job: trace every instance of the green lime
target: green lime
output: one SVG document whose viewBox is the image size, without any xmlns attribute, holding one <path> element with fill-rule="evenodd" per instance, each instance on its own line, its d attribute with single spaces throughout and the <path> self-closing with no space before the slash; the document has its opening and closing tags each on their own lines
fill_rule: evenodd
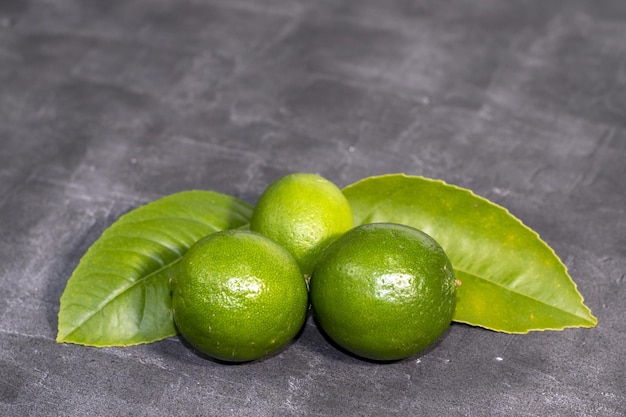
<svg viewBox="0 0 626 417">
<path fill-rule="evenodd" d="M 174 322 L 184 338 L 199 351 L 219 360 L 236 362 L 249 361 L 263 357 L 286 345 L 298 332 L 304 323 L 308 306 L 307 288 L 296 262 L 289 252 L 268 238 L 253 232 L 241 230 L 229 230 L 211 234 L 194 244 L 183 257 L 172 280 L 172 302 Z"/>
<path fill-rule="evenodd" d="M 356 227 L 342 236 L 328 247 L 316 266 L 310 281 L 310 299 L 318 322 L 327 335 L 342 347 L 360 357 L 382 361 L 402 359 L 413 355 L 435 342 L 450 324 L 455 306 L 456 283 L 452 267 L 448 258 L 438 243 L 425 233 L 407 226 L 388 223 L 375 223 Z"/>
<path fill-rule="evenodd" d="M 250 229 L 269 237 L 289 250 L 295 258 L 300 266 L 303 274 L 310 275 L 319 257 L 326 246 L 353 226 L 353 219 L 350 206 L 346 198 L 337 186 L 319 175 L 307 173 L 295 173 L 284 177 L 270 184 L 260 197 L 251 217 Z"/>
</svg>

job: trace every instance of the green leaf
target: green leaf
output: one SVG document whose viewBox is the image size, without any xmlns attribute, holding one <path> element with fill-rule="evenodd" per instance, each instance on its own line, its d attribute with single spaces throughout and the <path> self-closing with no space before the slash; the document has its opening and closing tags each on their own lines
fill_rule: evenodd
<svg viewBox="0 0 626 417">
<path fill-rule="evenodd" d="M 366 178 L 345 188 L 344 193 L 350 202 L 353 210 L 356 224 L 379 222 L 391 222 L 409 225 L 428 233 L 440 243 L 450 258 L 457 277 L 462 283 L 457 292 L 457 305 L 453 320 L 506 333 L 526 333 L 533 330 L 560 330 L 570 327 L 594 327 L 598 321 L 583 303 L 583 299 L 565 266 L 550 247 L 534 232 L 502 207 L 476 195 L 469 190 L 446 184 L 442 181 L 398 174 Z"/>
<path fill-rule="evenodd" d="M 176 334 L 170 309 L 171 298 L 168 280 L 170 268 L 178 262 L 190 246 L 204 236 L 216 231 L 241 227 L 247 225 L 253 208 L 246 203 L 229 196 L 209 191 L 186 191 L 165 197 L 135 209 L 122 216 L 106 230 L 88 250 L 79 263 L 68 282 L 60 302 L 57 342 L 66 342 L 92 346 L 126 346 L 157 341 Z"/>
</svg>

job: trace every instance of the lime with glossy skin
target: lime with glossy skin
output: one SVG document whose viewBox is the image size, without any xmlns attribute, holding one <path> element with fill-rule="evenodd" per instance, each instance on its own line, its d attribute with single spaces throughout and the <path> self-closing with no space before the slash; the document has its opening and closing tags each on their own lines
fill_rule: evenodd
<svg viewBox="0 0 626 417">
<path fill-rule="evenodd" d="M 250 231 L 238 230 L 228 230 L 211 234 L 194 244 L 182 258 L 172 279 L 172 305 L 175 324 L 184 338 L 197 349 L 207 355 L 223 361 L 239 362 L 259 359 L 285 346 L 298 332 L 304 323 L 308 307 L 308 293 L 297 263 L 288 251 L 266 237 Z"/>
<path fill-rule="evenodd" d="M 254 209 L 250 224 L 250 229 L 269 237 L 289 250 L 299 263 L 303 274 L 310 275 L 314 266 L 325 247 L 353 227 L 353 218 L 349 202 L 337 186 L 319 175 L 308 173 L 294 173 L 286 176 L 270 184 L 260 197 Z"/>
<path fill-rule="evenodd" d="M 310 286 L 311 303 L 319 324 L 328 336 L 347 351 L 364 358 L 382 361 L 398 360 L 418 353 L 436 341 L 451 323 L 455 305 L 456 282 L 450 261 L 439 244 L 427 234 L 408 226 L 388 223 L 375 223 L 356 227 L 331 244 L 319 261 L 311 277 Z"/>
</svg>

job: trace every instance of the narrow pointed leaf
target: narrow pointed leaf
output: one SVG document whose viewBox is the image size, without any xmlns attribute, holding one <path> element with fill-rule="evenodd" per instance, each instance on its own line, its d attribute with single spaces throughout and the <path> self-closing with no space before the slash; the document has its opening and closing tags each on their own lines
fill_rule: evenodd
<svg viewBox="0 0 626 417">
<path fill-rule="evenodd" d="M 356 224 L 379 222 L 393 222 L 409 225 L 422 230 L 437 240 L 449 256 L 461 285 L 458 289 L 455 321 L 508 333 L 524 333 L 534 330 L 559 330 L 569 327 L 594 327 L 598 321 L 583 303 L 583 299 L 565 266 L 550 247 L 538 235 L 502 207 L 476 195 L 469 190 L 447 184 L 442 181 L 398 174 L 366 178 L 345 188 L 344 193 L 352 205 Z"/>
<path fill-rule="evenodd" d="M 178 262 L 189 247 L 199 239 L 215 231 L 241 227 L 248 224 L 252 209 L 247 203 L 226 195 L 208 191 L 186 191 L 168 196 L 137 208 L 122 216 L 106 230 L 84 255 L 69 280 L 60 301 L 57 342 L 64 342 L 95 346 L 125 346 L 151 342 L 176 335 L 170 309 L 169 269 Z"/>
</svg>

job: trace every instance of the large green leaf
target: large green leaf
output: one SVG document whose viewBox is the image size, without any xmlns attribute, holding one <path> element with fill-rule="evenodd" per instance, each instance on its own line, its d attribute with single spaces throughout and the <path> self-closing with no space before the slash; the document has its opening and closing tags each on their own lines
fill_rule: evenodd
<svg viewBox="0 0 626 417">
<path fill-rule="evenodd" d="M 248 204 L 229 196 L 209 191 L 186 191 L 165 197 L 138 208 L 122 216 L 106 230 L 96 242 L 89 248 L 70 278 L 61 299 L 58 327 L 57 343 L 66 342 L 94 346 L 125 346 L 156 341 L 176 334 L 170 310 L 171 299 L 168 281 L 168 269 L 179 261 L 188 248 L 200 238 L 216 231 L 244 226 L 249 222 L 252 209 Z"/>
<path fill-rule="evenodd" d="M 422 230 L 436 239 L 447 253 L 462 284 L 458 289 L 455 321 L 508 333 L 525 333 L 532 330 L 559 330 L 569 327 L 594 327 L 598 321 L 583 303 L 583 299 L 566 268 L 553 251 L 537 234 L 503 208 L 462 188 L 446 184 L 442 181 L 398 174 L 367 178 L 345 188 L 344 192 L 351 204 L 357 224 L 377 222 L 391 222 L 409 225 Z"/>
</svg>

